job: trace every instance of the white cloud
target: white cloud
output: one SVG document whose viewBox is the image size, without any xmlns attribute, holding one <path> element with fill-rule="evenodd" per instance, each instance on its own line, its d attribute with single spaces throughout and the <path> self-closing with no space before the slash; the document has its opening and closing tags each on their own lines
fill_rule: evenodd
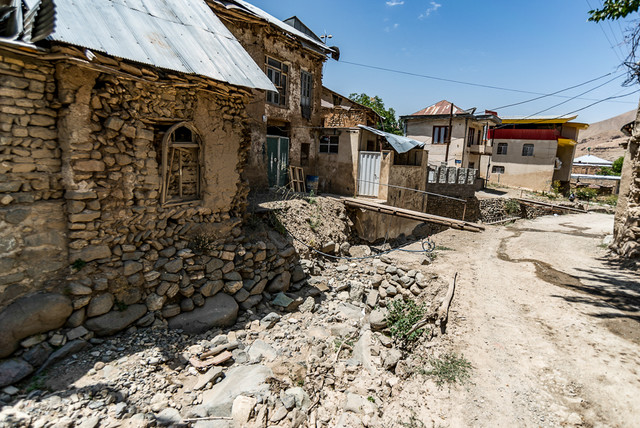
<svg viewBox="0 0 640 428">
<path fill-rule="evenodd" d="M 386 2 L 386 5 L 391 7 L 396 6 L 403 5 L 404 3 L 404 1 L 392 0 Z"/>
<path fill-rule="evenodd" d="M 423 19 L 429 17 L 431 13 L 437 11 L 442 5 L 431 0 L 430 5 L 431 5 L 424 13 L 419 16 L 419 19 Z"/>
<path fill-rule="evenodd" d="M 392 30 L 396 30 L 399 26 L 399 24 L 398 23 L 394 23 L 393 26 L 388 26 L 384 28 L 384 31 L 387 32 L 391 32 Z"/>
</svg>

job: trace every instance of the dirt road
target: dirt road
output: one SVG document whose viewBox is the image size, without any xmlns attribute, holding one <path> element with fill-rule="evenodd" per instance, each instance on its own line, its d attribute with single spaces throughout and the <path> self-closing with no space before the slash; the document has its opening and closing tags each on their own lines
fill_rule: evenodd
<svg viewBox="0 0 640 428">
<path fill-rule="evenodd" d="M 437 246 L 451 248 L 440 252 L 433 268 L 443 275 L 460 272 L 450 328 L 453 346 L 474 365 L 472 384 L 452 389 L 449 396 L 438 397 L 440 402 L 439 417 L 445 426 L 503 427 L 574 426 L 640 427 L 640 293 L 640 282 L 637 272 L 625 271 L 606 262 L 602 239 L 612 231 L 613 216 L 594 213 L 540 218 L 506 227 L 491 227 L 481 235 L 450 230 L 434 237 Z"/>
</svg>

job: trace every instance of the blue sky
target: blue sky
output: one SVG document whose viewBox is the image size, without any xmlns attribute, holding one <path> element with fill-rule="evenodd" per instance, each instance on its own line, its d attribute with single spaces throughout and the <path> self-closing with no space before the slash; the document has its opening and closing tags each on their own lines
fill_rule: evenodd
<svg viewBox="0 0 640 428">
<path fill-rule="evenodd" d="M 615 74 L 561 94 L 571 97 L 591 89 L 625 72 L 619 66 L 628 49 L 623 43 L 623 32 L 632 20 L 599 24 L 587 22 L 589 3 L 595 7 L 602 0 L 539 0 L 535 1 L 509 0 L 477 1 L 469 0 L 325 0 L 319 1 L 297 0 L 248 0 L 281 20 L 296 15 L 319 36 L 325 33 L 333 35 L 327 44 L 339 46 L 342 54 L 340 62 L 327 61 L 324 71 L 324 85 L 346 96 L 355 91 L 382 97 L 387 107 L 393 107 L 399 115 L 410 114 L 444 98 L 463 108 L 491 109 L 532 98 L 536 95 L 469 86 L 355 66 L 349 62 L 487 85 L 541 93 L 551 93 L 609 73 Z M 538 101 L 497 111 L 502 115 L 529 115 L 553 107 L 542 114 L 560 115 L 583 108 L 597 100 L 634 91 L 638 86 L 622 87 L 623 76 L 584 95 L 591 100 L 576 99 L 555 107 L 567 98 L 548 97 Z M 613 102 L 604 102 L 579 112 L 578 120 L 591 123 L 611 117 L 636 108 L 640 92 Z"/>
</svg>

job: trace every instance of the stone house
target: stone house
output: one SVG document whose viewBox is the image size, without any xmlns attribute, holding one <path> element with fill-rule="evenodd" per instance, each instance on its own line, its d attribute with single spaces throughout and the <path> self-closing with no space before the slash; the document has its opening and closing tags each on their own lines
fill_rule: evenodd
<svg viewBox="0 0 640 428">
<path fill-rule="evenodd" d="M 425 143 L 425 150 L 429 150 L 429 159 L 432 164 L 438 166 L 442 165 L 475 169 L 480 169 L 482 163 L 486 163 L 490 157 L 492 152 L 486 138 L 488 127 L 500 125 L 500 120 L 495 112 L 487 111 L 483 114 L 475 114 L 476 108 L 463 110 L 447 100 L 443 100 L 412 114 L 399 117 L 404 122 L 404 134 L 408 137 Z"/>
<path fill-rule="evenodd" d="M 19 358 L 0 362 L 0 387 L 18 379 L 4 377 L 3 364 L 19 365 L 22 378 L 44 363 L 55 346 L 116 332 L 134 323 L 145 326 L 155 322 L 194 332 L 234 322 L 239 306 L 249 308 L 261 302 L 263 290 L 280 291 L 287 289 L 292 274 L 299 282 L 301 270 L 294 270 L 295 252 L 286 242 L 250 241 L 240 228 L 249 189 L 242 175 L 252 140 L 247 105 L 257 93 L 276 88 L 203 0 L 184 0 L 179 7 L 167 0 L 147 0 L 143 10 L 117 2 L 56 0 L 54 11 L 48 1 L 39 11 L 29 10 L 30 1 L 18 6 L 10 16 L 26 19 L 4 20 L 0 29 L 0 326 L 0 359 L 15 353 Z M 97 9 L 109 14 L 110 20 L 94 19 Z"/>
<path fill-rule="evenodd" d="M 636 120 L 624 126 L 621 130 L 630 138 L 622 144 L 625 150 L 618 201 L 615 214 L 614 229 L 614 240 L 610 247 L 618 254 L 623 257 L 636 259 L 640 258 L 640 149 L 640 108 L 639 106 Z"/>
<path fill-rule="evenodd" d="M 514 187 L 538 191 L 547 191 L 551 189 L 554 182 L 558 182 L 563 186 L 569 186 L 573 161 L 580 129 L 588 128 L 587 124 L 572 121 L 578 116 L 564 117 L 537 117 L 502 117 L 502 125 L 489 131 L 489 138 L 492 142 L 493 150 L 490 165 L 482 165 L 481 170 L 487 168 L 486 177 L 488 181 Z"/>
<path fill-rule="evenodd" d="M 264 11 L 242 0 L 207 0 L 210 6 L 256 62 L 260 65 L 278 90 L 266 92 L 254 91 L 248 106 L 252 144 L 245 174 L 252 188 L 263 188 L 269 186 L 285 186 L 288 182 L 288 165 L 304 167 L 305 173 L 317 175 L 316 161 L 319 150 L 319 130 L 322 126 L 321 96 L 323 65 L 329 55 L 337 59 L 339 55 L 337 48 L 330 48 L 295 16 L 283 22 Z"/>
</svg>

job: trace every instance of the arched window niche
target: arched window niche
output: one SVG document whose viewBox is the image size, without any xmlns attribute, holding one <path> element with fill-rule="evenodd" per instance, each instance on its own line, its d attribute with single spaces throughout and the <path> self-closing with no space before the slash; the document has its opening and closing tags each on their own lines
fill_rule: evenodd
<svg viewBox="0 0 640 428">
<path fill-rule="evenodd" d="M 174 125 L 167 130 L 162 140 L 162 175 L 161 204 L 166 205 L 176 205 L 201 200 L 202 147 L 201 140 L 195 127 L 190 122 L 182 122 Z"/>
</svg>

